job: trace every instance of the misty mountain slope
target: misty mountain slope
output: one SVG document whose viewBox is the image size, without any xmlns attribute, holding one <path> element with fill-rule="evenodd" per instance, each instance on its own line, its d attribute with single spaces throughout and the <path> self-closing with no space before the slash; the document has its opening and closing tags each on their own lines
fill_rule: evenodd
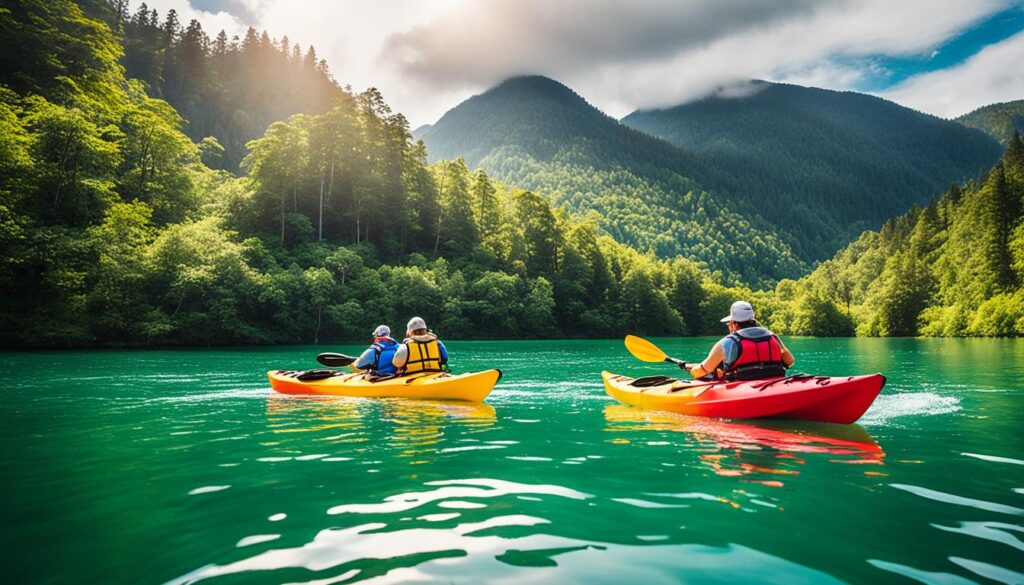
<svg viewBox="0 0 1024 585">
<path fill-rule="evenodd" d="M 740 213 L 734 200 L 703 188 L 703 181 L 725 181 L 717 170 L 692 154 L 624 126 L 592 106 L 564 85 L 543 77 L 516 77 L 455 107 L 421 134 L 432 160 L 464 157 L 471 167 L 480 166 L 501 181 L 523 188 L 544 192 L 574 212 L 597 212 L 602 227 L 618 240 L 664 256 L 680 254 L 704 262 L 727 277 L 758 284 L 796 275 L 807 269 L 798 239 L 784 236 L 755 213 Z"/>
<path fill-rule="evenodd" d="M 1013 101 L 993 104 L 979 108 L 954 120 L 965 126 L 983 131 L 1004 144 L 1013 136 L 1014 132 L 1024 133 L 1024 100 Z"/>
<path fill-rule="evenodd" d="M 811 229 L 820 222 L 828 227 L 809 258 L 820 259 L 822 253 L 830 253 L 866 228 L 875 229 L 884 221 L 938 194 L 950 184 L 973 178 L 996 162 L 1003 149 L 990 137 L 951 122 L 869 95 L 763 82 L 751 82 L 737 98 L 719 95 L 668 109 L 635 112 L 622 119 L 622 123 L 695 152 L 730 177 L 726 183 L 707 186 L 735 193 L 750 205 L 761 205 L 766 218 L 777 225 L 793 222 L 796 229 Z"/>
</svg>

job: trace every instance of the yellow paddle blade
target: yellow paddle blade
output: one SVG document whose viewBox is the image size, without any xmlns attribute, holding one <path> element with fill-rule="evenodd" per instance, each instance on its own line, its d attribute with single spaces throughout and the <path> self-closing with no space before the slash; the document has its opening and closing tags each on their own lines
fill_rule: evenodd
<svg viewBox="0 0 1024 585">
<path fill-rule="evenodd" d="M 662 362 L 666 360 L 667 356 L 662 350 L 652 343 L 642 338 L 631 335 L 627 335 L 624 340 L 625 346 L 633 356 L 642 361 L 649 362 Z"/>
</svg>

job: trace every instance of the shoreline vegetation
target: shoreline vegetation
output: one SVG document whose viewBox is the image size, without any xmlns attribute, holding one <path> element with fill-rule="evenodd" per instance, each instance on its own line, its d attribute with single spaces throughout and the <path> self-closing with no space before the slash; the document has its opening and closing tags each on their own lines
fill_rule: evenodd
<svg viewBox="0 0 1024 585">
<path fill-rule="evenodd" d="M 723 284 L 722 275 L 682 256 L 668 259 L 633 249 L 602 232 L 596 215 L 573 216 L 541 195 L 498 182 L 458 160 L 427 164 L 427 150 L 375 89 L 357 95 L 331 81 L 324 62 L 254 31 L 239 43 L 207 37 L 198 24 L 156 26 L 156 11 L 127 17 L 123 3 L 23 0 L 0 12 L 0 34 L 14 49 L 0 59 L 0 347 L 152 347 L 329 343 L 364 340 L 378 323 L 398 324 L 419 314 L 447 339 L 568 338 L 721 334 L 719 318 L 738 297 L 752 301 L 762 322 L 781 334 L 829 336 L 1024 336 L 1024 147 L 1014 134 L 1000 163 L 976 183 L 952 187 L 942 196 L 863 234 L 808 275 L 761 290 Z M 185 86 L 170 89 L 167 79 L 203 80 L 191 97 L 201 106 L 240 92 L 230 68 L 243 65 L 261 84 L 281 85 L 284 76 L 306 75 L 321 93 L 306 113 L 295 113 L 246 144 L 241 177 L 228 172 L 240 152 L 234 139 L 226 147 L 212 135 L 199 138 L 194 129 L 238 137 L 217 125 L 245 113 L 244 109 L 190 121 L 157 94 L 181 101 Z M 147 81 L 126 77 L 125 46 L 133 60 L 162 55 L 160 72 Z M 160 52 L 125 40 L 132 25 L 165 35 Z"/>
</svg>

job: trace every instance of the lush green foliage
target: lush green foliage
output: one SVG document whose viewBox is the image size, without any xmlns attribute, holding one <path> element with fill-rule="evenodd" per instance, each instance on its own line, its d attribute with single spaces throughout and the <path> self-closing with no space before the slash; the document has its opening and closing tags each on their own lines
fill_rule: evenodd
<svg viewBox="0 0 1024 585">
<path fill-rule="evenodd" d="M 1024 133 L 1024 100 L 1017 100 L 1008 102 L 992 104 L 977 109 L 956 119 L 960 124 L 983 131 L 1006 145 L 1015 133 Z"/>
<path fill-rule="evenodd" d="M 314 46 L 303 49 L 286 36 L 277 40 L 250 27 L 243 38 L 229 38 L 223 30 L 210 39 L 197 20 L 182 24 L 173 8 L 162 16 L 143 2 L 130 14 L 127 0 L 89 0 L 82 3 L 89 14 L 106 21 L 124 46 L 123 64 L 128 77 L 141 80 L 150 96 L 168 101 L 188 122 L 183 131 L 195 142 L 211 136 L 220 147 L 204 153 L 204 162 L 210 167 L 238 171 L 249 141 L 262 135 L 269 125 L 297 113 L 322 113 L 347 94 L 332 80 L 326 61 L 318 57 Z"/>
<path fill-rule="evenodd" d="M 354 97 L 343 92 L 329 111 L 276 123 L 250 144 L 243 178 L 208 168 L 200 159 L 209 142 L 196 143 L 183 133 L 184 119 L 164 101 L 148 97 L 140 85 L 125 79 L 113 33 L 69 1 L 36 1 L 3 15 L 7 28 L 23 31 L 30 46 L 52 46 L 69 30 L 95 31 L 83 49 L 86 70 L 69 73 L 68 82 L 47 86 L 16 58 L 3 64 L 21 84 L 0 90 L 0 236 L 2 243 L 1 344 L 9 346 L 113 344 L 195 344 L 301 342 L 365 338 L 376 323 L 387 322 L 399 331 L 404 320 L 417 313 L 447 337 L 504 337 L 560 335 L 677 334 L 703 331 L 707 274 L 686 259 L 660 260 L 637 252 L 601 234 L 595 219 L 573 220 L 534 193 L 507 188 L 456 159 L 427 166 L 424 146 L 413 142 L 403 116 L 392 113 L 375 90 Z"/>
<path fill-rule="evenodd" d="M 768 300 L 776 308 L 770 323 L 780 331 L 802 334 L 822 334 L 821 328 L 874 336 L 1024 336 L 1024 195 L 1024 146 L 1015 134 L 1002 160 L 981 182 L 962 188 L 954 187 L 927 205 L 887 222 L 879 232 L 868 232 L 801 281 L 782 281 Z M 800 315 L 801 308 L 809 303 L 818 305 L 809 321 Z"/>
<path fill-rule="evenodd" d="M 1002 150 L 992 139 L 949 121 L 927 115 L 870 95 L 753 81 L 740 89 L 742 95 L 722 94 L 668 109 L 633 112 L 621 122 L 694 152 L 724 172 L 726 181 L 706 184 L 710 189 L 735 193 L 742 201 L 739 210 L 755 210 L 787 237 L 799 242 L 797 250 L 802 260 L 824 260 L 867 229 L 877 229 L 885 220 L 907 211 L 910 206 L 938 195 L 946 186 L 977 177 L 980 170 L 992 167 Z"/>
<path fill-rule="evenodd" d="M 616 210 L 639 223 L 667 219 L 653 247 L 664 254 L 686 226 L 716 225 L 683 241 L 727 274 L 744 274 L 743 262 L 771 256 L 778 265 L 763 262 L 750 274 L 787 274 L 797 264 L 780 241 L 761 233 L 701 191 L 688 196 L 696 215 L 685 223 L 667 200 L 650 199 L 639 213 L 635 197 L 605 195 L 585 216 L 572 215 L 533 192 L 508 187 L 457 158 L 428 165 L 424 144 L 412 140 L 404 117 L 391 111 L 377 92 L 337 94 L 329 111 L 276 123 L 248 145 L 244 178 L 205 165 L 202 158 L 217 151 L 216 141 L 189 139 L 178 111 L 124 76 L 116 34 L 68 0 L 21 0 L 14 10 L 0 9 L 0 27 L 29 49 L 56 51 L 39 61 L 7 50 L 0 57 L 5 83 L 0 90 L 0 346 L 31 346 L 265 343 L 364 339 L 382 321 L 397 330 L 414 313 L 422 316 L 445 337 L 600 336 L 716 333 L 731 301 L 743 296 L 755 303 L 761 319 L 785 333 L 828 335 L 849 334 L 1009 335 L 1024 332 L 1020 283 L 1024 272 L 1024 228 L 1021 224 L 1024 147 L 1013 140 L 1003 161 L 982 183 L 951 191 L 937 201 L 866 234 L 804 280 L 783 280 L 771 291 L 727 288 L 702 266 L 678 256 L 668 260 L 627 247 L 601 230 L 610 225 L 595 210 Z M 593 159 L 607 141 L 582 139 L 574 152 L 561 152 L 565 183 L 586 189 L 586 179 L 576 178 L 579 160 L 604 160 L 607 166 L 594 169 L 596 185 L 647 185 L 661 198 L 658 185 L 693 185 L 672 167 L 673 147 L 619 128 L 631 160 L 618 151 Z M 637 175 L 616 165 L 647 160 L 654 161 Z M 546 165 L 543 171 L 558 174 L 558 165 Z"/>
</svg>

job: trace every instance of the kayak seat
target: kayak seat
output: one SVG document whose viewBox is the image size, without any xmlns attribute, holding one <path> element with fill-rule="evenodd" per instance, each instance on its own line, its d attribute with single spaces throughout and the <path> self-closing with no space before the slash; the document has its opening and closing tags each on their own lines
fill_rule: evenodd
<svg viewBox="0 0 1024 585">
<path fill-rule="evenodd" d="M 314 381 L 321 380 L 336 376 L 342 373 L 336 370 L 318 369 L 320 370 L 310 370 L 299 373 L 296 377 L 301 381 Z"/>
<path fill-rule="evenodd" d="M 630 382 L 630 385 L 635 387 L 644 388 L 662 385 L 678 381 L 676 379 L 662 375 L 655 375 L 653 376 L 649 376 L 637 378 Z"/>
<path fill-rule="evenodd" d="M 393 374 L 381 375 L 371 375 L 366 378 L 367 382 L 375 383 L 379 382 L 393 379 L 398 377 L 397 373 Z"/>
</svg>

